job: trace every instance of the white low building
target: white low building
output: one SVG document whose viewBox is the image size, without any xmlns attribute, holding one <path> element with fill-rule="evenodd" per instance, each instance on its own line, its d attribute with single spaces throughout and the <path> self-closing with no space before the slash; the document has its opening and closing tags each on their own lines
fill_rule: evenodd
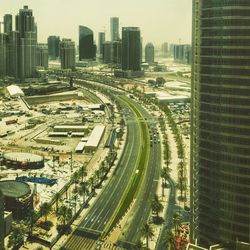
<svg viewBox="0 0 250 250">
<path fill-rule="evenodd" d="M 99 144 L 101 140 L 105 130 L 105 126 L 103 125 L 96 125 L 91 133 L 91 134 L 85 146 L 85 152 L 89 152 L 94 151 L 97 149 Z"/>
<path fill-rule="evenodd" d="M 7 87 L 7 91 L 8 91 L 10 96 L 13 97 L 24 96 L 24 93 L 21 89 L 21 88 L 15 85 L 11 85 Z"/>
</svg>

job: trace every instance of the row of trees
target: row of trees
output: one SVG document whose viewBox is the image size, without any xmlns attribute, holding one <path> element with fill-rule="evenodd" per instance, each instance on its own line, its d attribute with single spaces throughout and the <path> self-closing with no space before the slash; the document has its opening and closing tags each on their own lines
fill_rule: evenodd
<svg viewBox="0 0 250 250">
<path fill-rule="evenodd" d="M 185 156 L 185 149 L 183 139 L 179 129 L 172 115 L 172 113 L 168 107 L 169 106 L 164 105 L 160 105 L 160 107 L 164 112 L 167 117 L 168 122 L 174 135 L 175 140 L 177 145 L 177 151 L 180 161 L 177 166 L 178 173 L 177 186 L 181 193 L 181 199 L 186 199 L 187 183 L 187 178 Z"/>
</svg>

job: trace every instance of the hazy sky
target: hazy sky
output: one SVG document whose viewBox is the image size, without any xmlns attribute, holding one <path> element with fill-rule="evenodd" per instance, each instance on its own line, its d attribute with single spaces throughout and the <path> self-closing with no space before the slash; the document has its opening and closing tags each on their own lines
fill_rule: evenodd
<svg viewBox="0 0 250 250">
<path fill-rule="evenodd" d="M 28 5 L 33 11 L 38 27 L 38 42 L 46 42 L 49 35 L 59 35 L 60 37 L 71 38 L 78 44 L 78 25 L 82 25 L 87 26 L 95 32 L 95 40 L 98 41 L 97 32 L 106 30 L 106 37 L 110 38 L 110 16 L 118 16 L 120 20 L 120 26 L 135 26 L 140 27 L 144 45 L 147 42 L 152 42 L 156 45 L 163 43 L 165 41 L 172 43 L 178 43 L 180 38 L 182 43 L 191 43 L 191 32 L 192 0 L 17 0 L 1 0 L 0 7 L 0 19 L 3 19 L 4 14 L 11 14 L 15 15 L 23 5 Z"/>
</svg>

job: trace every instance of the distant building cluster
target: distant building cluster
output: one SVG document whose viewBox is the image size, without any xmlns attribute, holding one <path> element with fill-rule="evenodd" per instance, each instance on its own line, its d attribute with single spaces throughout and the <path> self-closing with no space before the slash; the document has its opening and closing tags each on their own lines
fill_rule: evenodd
<svg viewBox="0 0 250 250">
<path fill-rule="evenodd" d="M 47 65 L 47 62 L 44 62 L 44 58 L 48 56 L 44 54 L 48 52 L 44 48 L 42 53 L 39 47 L 38 49 L 37 42 L 37 28 L 33 14 L 31 9 L 28 8 L 28 6 L 24 6 L 24 8 L 19 10 L 19 12 L 15 18 L 15 31 L 13 28 L 12 15 L 6 14 L 3 19 L 4 28 L 0 35 L 0 76 L 3 77 L 9 76 L 18 79 L 30 78 L 36 76 L 36 65 L 42 66 Z"/>
<path fill-rule="evenodd" d="M 174 61 L 180 63 L 187 64 L 191 64 L 192 53 L 191 49 L 191 45 L 187 44 L 182 44 L 178 45 L 174 45 L 173 49 L 174 55 Z"/>
</svg>

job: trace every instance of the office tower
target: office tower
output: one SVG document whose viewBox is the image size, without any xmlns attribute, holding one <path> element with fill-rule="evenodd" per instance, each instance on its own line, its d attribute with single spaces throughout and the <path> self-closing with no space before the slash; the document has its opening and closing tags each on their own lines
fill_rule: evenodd
<svg viewBox="0 0 250 250">
<path fill-rule="evenodd" d="M 110 27 L 111 41 L 115 41 L 119 40 L 119 18 L 117 17 L 111 17 L 110 20 Z"/>
<path fill-rule="evenodd" d="M 62 40 L 60 43 L 60 50 L 61 68 L 64 69 L 74 69 L 75 67 L 75 43 L 70 39 L 62 39 Z"/>
<path fill-rule="evenodd" d="M 48 46 L 48 51 L 49 59 L 54 60 L 56 60 L 59 56 L 59 51 L 60 37 L 58 36 L 49 36 L 47 40 Z"/>
<path fill-rule="evenodd" d="M 19 76 L 21 79 L 26 78 L 34 77 L 36 74 L 36 57 L 37 35 L 37 30 L 36 25 L 34 21 L 34 17 L 31 9 L 28 9 L 28 6 L 24 6 L 24 8 L 20 10 L 18 15 L 16 15 L 16 31 L 18 31 L 20 35 L 19 58 Z"/>
<path fill-rule="evenodd" d="M 20 40 L 20 36 L 19 32 L 15 31 L 13 31 L 8 34 L 7 54 L 8 58 L 7 63 L 7 75 L 14 77 L 17 79 L 19 76 L 19 56 Z"/>
<path fill-rule="evenodd" d="M 113 41 L 112 44 L 112 61 L 115 65 L 116 64 L 117 67 L 121 65 L 121 61 L 122 47 L 122 42 L 120 41 Z"/>
<path fill-rule="evenodd" d="M 141 55 L 140 48 L 140 40 L 141 42 L 140 29 L 137 27 L 123 27 L 122 30 L 122 70 L 140 71 L 140 53 Z"/>
<path fill-rule="evenodd" d="M 7 53 L 7 34 L 3 33 L 0 33 L 0 77 L 5 77 L 6 75 L 6 69 L 7 57 L 6 59 Z"/>
<path fill-rule="evenodd" d="M 191 64 L 191 46 L 188 44 L 182 44 L 180 45 L 174 45 L 174 51 L 173 55 L 174 57 L 174 61 L 177 62 L 187 64 Z"/>
<path fill-rule="evenodd" d="M 104 54 L 103 53 L 103 45 L 105 41 L 105 33 L 103 32 L 99 32 L 98 37 L 98 50 L 100 55 Z"/>
<path fill-rule="evenodd" d="M 43 69 L 48 69 L 48 45 L 46 44 L 38 44 L 37 47 L 37 63 L 36 65 L 45 68 Z"/>
<path fill-rule="evenodd" d="M 90 59 L 92 60 L 95 59 L 96 55 L 96 47 L 94 43 L 93 32 L 92 30 L 85 26 L 79 26 L 79 60 Z"/>
<path fill-rule="evenodd" d="M 0 189 L 0 249 L 4 249 L 4 242 L 5 230 L 4 215 L 4 199 L 2 191 Z"/>
<path fill-rule="evenodd" d="M 8 34 L 9 33 L 12 31 L 12 16 L 13 15 L 8 14 L 4 15 L 4 33 Z"/>
<path fill-rule="evenodd" d="M 250 76 L 250 51 L 249 46 L 250 24 L 246 16 L 249 17 L 250 1 L 246 0 L 215 0 L 193 0 L 193 46 L 192 91 L 192 115 L 191 122 L 192 126 L 191 147 L 191 170 L 190 174 L 191 196 L 191 238 L 193 242 L 196 238 L 202 247 L 218 243 L 226 245 L 228 249 L 235 249 L 233 245 L 235 241 L 250 242 L 250 139 L 250 86 L 249 82 Z"/>
<path fill-rule="evenodd" d="M 108 41 L 104 43 L 103 46 L 103 62 L 106 63 L 112 63 L 112 42 Z"/>
<path fill-rule="evenodd" d="M 152 43 L 148 43 L 145 47 L 145 61 L 149 64 L 153 64 L 154 62 L 154 45 Z"/>
<path fill-rule="evenodd" d="M 172 56 L 174 55 L 174 48 L 175 44 L 169 44 L 169 55 Z"/>
<path fill-rule="evenodd" d="M 162 56 L 165 57 L 167 57 L 168 53 L 168 43 L 166 42 L 164 42 L 161 47 Z"/>
</svg>

